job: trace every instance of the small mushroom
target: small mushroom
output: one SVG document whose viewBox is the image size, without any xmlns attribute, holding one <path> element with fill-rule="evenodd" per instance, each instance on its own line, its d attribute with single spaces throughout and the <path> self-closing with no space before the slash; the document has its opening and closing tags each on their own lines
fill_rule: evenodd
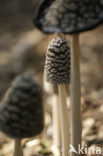
<svg viewBox="0 0 103 156">
<path fill-rule="evenodd" d="M 46 59 L 44 71 L 44 79 L 48 82 L 54 85 L 57 85 L 58 87 L 59 96 L 60 108 L 61 125 L 62 139 L 62 150 L 63 156 L 67 156 L 68 155 L 69 147 L 69 123 L 67 107 L 66 100 L 66 85 L 68 85 L 70 81 L 70 49 L 68 45 L 68 44 L 65 39 L 60 37 L 55 37 L 50 43 L 48 47 L 47 53 L 46 55 Z"/>
<path fill-rule="evenodd" d="M 41 133 L 44 127 L 43 107 L 42 100 L 42 93 L 41 89 L 39 85 L 36 81 L 31 74 L 25 73 L 16 78 L 11 87 L 8 91 L 5 97 L 0 106 L 0 130 L 8 136 L 14 139 L 15 139 L 15 143 L 14 156 L 21 156 L 21 140 L 24 138 L 29 138 L 37 135 Z"/>
<path fill-rule="evenodd" d="M 82 32 L 96 28 L 98 26 L 103 23 L 103 0 L 42 0 L 42 1 L 36 13 L 34 20 L 35 25 L 41 30 L 46 33 L 58 33 L 71 34 L 71 143 L 76 150 L 78 149 L 78 144 L 81 144 L 81 106 L 80 108 L 81 102 L 80 98 L 81 94 L 80 73 L 79 61 L 80 57 L 79 37 L 79 33 Z M 77 155 L 75 153 L 71 153 L 72 156 L 73 156 Z"/>
</svg>

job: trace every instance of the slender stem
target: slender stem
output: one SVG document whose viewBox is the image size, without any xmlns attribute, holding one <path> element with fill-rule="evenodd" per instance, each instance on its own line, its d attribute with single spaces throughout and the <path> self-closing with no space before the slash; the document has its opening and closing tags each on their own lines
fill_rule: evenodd
<svg viewBox="0 0 103 156">
<path fill-rule="evenodd" d="M 79 39 L 79 35 L 77 34 L 71 36 L 71 93 L 70 91 L 71 95 L 71 116 L 70 114 L 71 118 L 71 144 L 78 152 L 78 147 L 79 143 L 81 146 L 81 135 L 82 131 L 81 116 L 81 99 L 80 101 L 81 96 L 81 92 L 80 75 L 80 56 Z M 80 155 L 72 152 L 71 155 L 71 156 L 75 156 Z"/>
<path fill-rule="evenodd" d="M 44 80 L 44 90 L 51 95 L 52 107 L 52 113 L 53 127 L 53 147 L 54 149 L 59 148 L 57 149 L 58 151 L 61 146 L 62 141 L 61 140 L 61 132 L 60 117 L 60 109 L 59 102 L 58 93 L 56 89 L 56 86 L 52 84 L 47 82 Z"/>
<path fill-rule="evenodd" d="M 69 154 L 68 155 L 69 151 L 69 143 L 70 145 L 69 138 L 69 120 L 67 108 L 66 101 L 66 88 L 65 84 L 60 84 L 59 86 L 58 84 L 59 95 L 60 105 L 61 119 L 61 125 L 62 139 L 62 156 L 68 156 Z"/>
<path fill-rule="evenodd" d="M 14 146 L 14 156 L 22 156 L 22 150 L 21 143 L 21 139 L 15 139 Z"/>
<path fill-rule="evenodd" d="M 58 96 L 59 95 L 55 94 L 53 95 L 52 96 L 52 109 L 53 123 L 53 145 L 57 147 L 58 148 L 62 147 L 61 146 L 61 141 L 62 143 L 61 138 L 61 132 L 60 117 L 60 109 Z"/>
</svg>

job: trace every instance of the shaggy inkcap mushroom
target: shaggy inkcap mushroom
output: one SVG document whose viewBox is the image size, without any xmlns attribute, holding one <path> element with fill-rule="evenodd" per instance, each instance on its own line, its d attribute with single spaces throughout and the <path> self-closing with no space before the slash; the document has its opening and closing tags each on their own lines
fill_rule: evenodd
<svg viewBox="0 0 103 156">
<path fill-rule="evenodd" d="M 47 53 L 46 55 L 46 59 L 44 71 L 44 79 L 49 82 L 55 84 L 65 83 L 69 83 L 70 79 L 70 49 L 68 45 L 68 44 L 65 39 L 60 37 L 57 37 L 51 41 L 48 47 Z"/>
<path fill-rule="evenodd" d="M 37 27 L 43 31 L 47 33 L 55 33 L 53 32 L 60 33 L 72 33 L 81 32 L 87 30 L 93 29 L 94 28 L 103 22 L 103 0 L 42 0 L 42 1 L 37 11 L 36 15 L 34 19 L 34 22 Z"/>
<path fill-rule="evenodd" d="M 42 96 L 42 92 L 40 87 L 36 81 L 31 74 L 27 74 L 27 73 L 20 76 L 16 79 L 12 85 L 12 86 L 8 91 L 1 105 L 0 106 L 0 130 L 10 137 L 15 138 L 27 138 L 32 137 L 37 135 L 43 130 L 44 126 L 43 113 Z"/>
</svg>

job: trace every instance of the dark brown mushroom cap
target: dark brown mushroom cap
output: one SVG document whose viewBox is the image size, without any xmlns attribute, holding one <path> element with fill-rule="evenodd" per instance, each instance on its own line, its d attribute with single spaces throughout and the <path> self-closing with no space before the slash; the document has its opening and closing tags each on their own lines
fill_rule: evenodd
<svg viewBox="0 0 103 156">
<path fill-rule="evenodd" d="M 42 93 L 41 89 L 39 85 L 36 81 L 31 74 L 27 74 L 27 73 L 18 77 L 13 83 L 11 87 L 8 91 L 1 105 L 0 106 L 0 130 L 4 133 L 10 137 L 15 138 L 27 138 L 35 136 L 39 134 L 40 134 L 44 127 L 43 110 L 42 97 Z"/>
<path fill-rule="evenodd" d="M 52 40 L 49 45 L 48 48 L 46 55 L 46 59 L 44 71 L 44 79 L 48 82 L 54 84 L 67 84 L 65 83 L 69 84 L 70 82 L 70 49 L 67 42 L 64 38 L 58 37 L 57 37 L 53 39 Z"/>
<path fill-rule="evenodd" d="M 59 33 L 63 33 L 68 34 L 82 32 L 88 30 L 90 30 L 94 28 L 103 22 L 103 0 L 42 0 L 42 1 L 38 9 L 34 19 L 34 24 L 41 30 L 46 33 L 55 33 L 53 32 Z"/>
</svg>

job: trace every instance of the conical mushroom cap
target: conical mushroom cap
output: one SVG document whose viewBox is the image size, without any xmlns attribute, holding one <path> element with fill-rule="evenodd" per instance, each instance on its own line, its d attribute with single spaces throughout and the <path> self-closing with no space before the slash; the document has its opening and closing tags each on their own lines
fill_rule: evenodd
<svg viewBox="0 0 103 156">
<path fill-rule="evenodd" d="M 36 81 L 31 74 L 27 74 L 27 73 L 18 77 L 13 83 L 11 87 L 8 91 L 1 105 L 0 106 L 0 130 L 4 133 L 10 137 L 15 138 L 27 138 L 35 136 L 39 134 L 43 130 L 44 126 L 43 112 L 42 97 L 42 93 L 41 89 L 39 85 Z"/>
<path fill-rule="evenodd" d="M 46 33 L 55 33 L 53 32 L 59 33 L 63 33 L 68 34 L 81 32 L 95 28 L 97 26 L 103 22 L 103 0 L 42 0 L 42 1 L 39 7 L 35 16 L 34 21 L 35 24 L 38 28 Z"/>
<path fill-rule="evenodd" d="M 57 38 L 52 39 L 49 45 L 47 50 L 46 57 L 44 72 L 44 79 L 48 82 L 54 84 L 67 84 L 65 83 L 69 84 L 70 80 L 70 49 L 67 42 L 64 38 L 59 37 L 55 37 Z"/>
</svg>

